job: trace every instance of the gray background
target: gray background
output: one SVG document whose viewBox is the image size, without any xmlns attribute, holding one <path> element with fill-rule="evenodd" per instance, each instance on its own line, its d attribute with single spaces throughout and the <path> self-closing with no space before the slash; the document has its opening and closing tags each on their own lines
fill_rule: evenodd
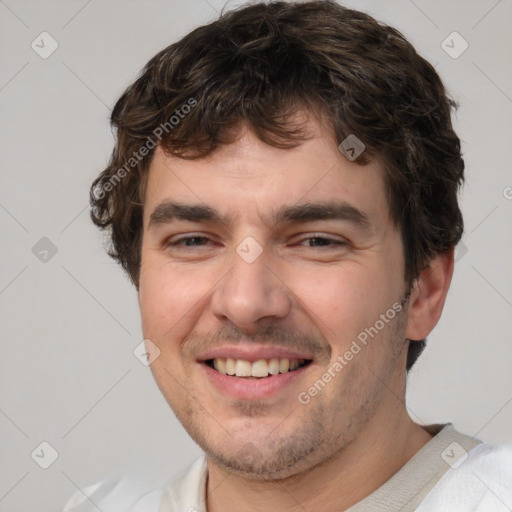
<svg viewBox="0 0 512 512">
<path fill-rule="evenodd" d="M 149 463 L 170 478 L 199 454 L 161 396 L 148 369 L 132 353 L 142 339 L 135 291 L 120 270 L 103 252 L 102 237 L 88 220 L 88 185 L 106 164 L 113 142 L 108 122 L 110 108 L 149 58 L 199 24 L 212 20 L 225 2 L 220 0 L 115 1 L 85 0 L 48 1 L 0 0 L 0 86 L 1 152 L 0 222 L 2 237 L 0 288 L 2 355 L 0 362 L 0 511 L 57 511 L 76 489 L 112 471 Z M 345 2 L 399 28 L 435 66 L 461 106 L 455 123 L 463 143 L 468 177 L 461 202 L 467 228 L 443 318 L 429 339 L 429 346 L 409 378 L 408 406 L 414 420 L 424 423 L 453 421 L 457 429 L 495 443 L 512 443 L 512 271 L 512 227 L 511 120 L 512 106 L 512 2 L 508 0 L 453 1 L 399 0 Z M 48 31 L 60 46 L 45 60 L 30 47 L 42 31 Z M 60 455 L 48 469 L 42 469 L 30 455 L 45 440 Z M 470 44 L 458 58 L 450 57 L 440 44 L 455 30 Z M 446 40 L 452 53 L 460 51 L 463 43 L 458 37 Z M 47 447 L 34 456 L 39 463 L 50 460 Z M 42 237 L 47 237 L 58 250 L 54 256 Z"/>
</svg>

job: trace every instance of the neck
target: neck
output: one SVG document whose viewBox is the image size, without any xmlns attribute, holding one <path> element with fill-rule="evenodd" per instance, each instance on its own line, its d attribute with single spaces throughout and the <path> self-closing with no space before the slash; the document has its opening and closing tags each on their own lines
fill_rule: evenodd
<svg viewBox="0 0 512 512">
<path fill-rule="evenodd" d="M 408 462 L 432 437 L 425 429 L 413 422 L 404 408 L 398 413 L 388 414 L 384 418 L 378 413 L 353 442 L 325 462 L 300 473 L 278 481 L 261 481 L 249 480 L 228 472 L 217 466 L 208 457 L 207 508 L 208 512 L 218 512 L 228 510 L 239 510 L 245 512 L 261 512 L 271 510 L 280 510 L 288 512 L 303 511 L 339 512 L 352 506 L 376 490 Z"/>
</svg>

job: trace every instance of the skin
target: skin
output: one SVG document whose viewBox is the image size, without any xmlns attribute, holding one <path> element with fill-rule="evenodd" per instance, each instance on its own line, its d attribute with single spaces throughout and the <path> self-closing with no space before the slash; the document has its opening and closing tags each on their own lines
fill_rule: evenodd
<svg viewBox="0 0 512 512">
<path fill-rule="evenodd" d="M 150 366 L 162 394 L 193 439 L 204 449 L 208 459 L 207 511 L 231 510 L 252 511 L 280 510 L 339 511 L 348 508 L 378 488 L 431 439 L 431 435 L 409 417 L 405 405 L 407 339 L 424 339 L 440 318 L 453 269 L 453 252 L 436 257 L 415 283 L 402 310 L 379 331 L 308 404 L 299 403 L 298 394 L 309 389 L 350 347 L 353 340 L 406 294 L 402 237 L 390 217 L 381 167 L 376 159 L 363 167 L 343 157 L 329 131 L 310 119 L 311 138 L 294 149 L 277 149 L 258 140 L 247 127 L 241 126 L 239 139 L 200 160 L 186 160 L 168 156 L 157 147 L 149 172 L 145 201 L 139 297 L 144 337 L 159 347 L 160 355 Z M 317 349 L 314 361 L 288 386 L 268 398 L 257 400 L 237 400 L 214 387 L 197 359 L 202 350 L 223 345 L 271 344 L 296 348 L 302 343 Z M 274 226 L 264 220 L 266 213 L 281 206 L 342 199 L 366 214 L 371 226 L 365 230 L 346 220 L 333 219 Z M 237 215 L 230 227 L 207 222 L 178 221 L 149 226 L 150 215 L 159 204 L 169 200 L 211 206 L 223 214 Z M 250 235 L 264 250 L 250 265 L 236 253 L 237 246 Z M 207 237 L 190 245 L 169 245 L 185 235 Z M 318 245 L 311 237 L 327 238 L 345 244 Z"/>
</svg>

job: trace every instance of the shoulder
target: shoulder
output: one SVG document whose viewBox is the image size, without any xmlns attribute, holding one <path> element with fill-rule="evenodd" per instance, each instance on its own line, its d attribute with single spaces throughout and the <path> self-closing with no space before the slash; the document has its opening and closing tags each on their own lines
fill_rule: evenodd
<svg viewBox="0 0 512 512">
<path fill-rule="evenodd" d="M 417 510 L 421 512 L 426 512 L 432 510 L 441 510 L 452 512 L 471 510 L 478 512 L 493 512 L 510 511 L 512 507 L 512 446 L 497 446 L 486 443 L 481 443 L 469 451 L 457 467 L 450 468 L 433 488 Z"/>
<path fill-rule="evenodd" d="M 205 511 L 205 495 L 207 475 L 207 463 L 205 455 L 203 454 L 179 476 L 169 484 L 165 488 L 161 502 L 162 510 L 177 511 L 182 511 L 187 510 L 199 512 Z"/>
<path fill-rule="evenodd" d="M 145 467 L 139 467 L 109 474 L 76 491 L 70 498 L 65 505 L 62 512 L 96 512 L 100 510 L 104 512 L 157 512 L 164 491 L 170 475 L 155 468 Z"/>
<path fill-rule="evenodd" d="M 510 492 L 512 489 L 512 446 L 498 446 L 486 443 L 481 443 L 468 452 L 467 457 L 457 468 L 450 469 L 447 475 L 447 480 L 467 484 L 475 479 L 479 479 L 483 482 L 494 483 L 508 487 Z"/>
</svg>

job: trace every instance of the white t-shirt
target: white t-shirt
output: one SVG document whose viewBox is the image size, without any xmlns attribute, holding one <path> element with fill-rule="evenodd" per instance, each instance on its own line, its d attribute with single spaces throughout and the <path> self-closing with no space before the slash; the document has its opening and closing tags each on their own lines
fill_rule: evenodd
<svg viewBox="0 0 512 512">
<path fill-rule="evenodd" d="M 435 436 L 406 463 L 402 468 L 377 490 L 350 508 L 348 512 L 512 512 L 512 446 L 499 447 L 478 441 L 455 430 L 452 424 L 425 426 Z M 204 500 L 206 487 L 207 469 L 206 459 L 203 454 L 181 476 L 167 484 L 161 484 L 162 474 L 158 478 L 159 484 L 148 475 L 126 475 L 122 478 L 110 477 L 87 487 L 73 495 L 64 508 L 62 512 L 95 512 L 99 509 L 103 512 L 206 512 Z"/>
</svg>

